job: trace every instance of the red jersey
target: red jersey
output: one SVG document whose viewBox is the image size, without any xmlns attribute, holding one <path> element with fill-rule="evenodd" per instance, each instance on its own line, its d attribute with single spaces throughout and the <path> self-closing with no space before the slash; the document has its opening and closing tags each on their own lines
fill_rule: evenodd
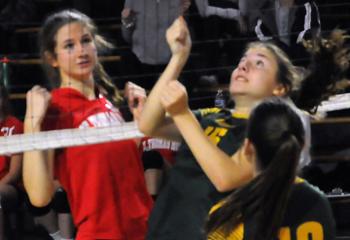
<svg viewBox="0 0 350 240">
<path fill-rule="evenodd" d="M 12 116 L 8 116 L 4 120 L 0 122 L 0 136 L 10 136 L 15 134 L 19 134 L 23 133 L 23 123 L 16 118 Z M 1 179 L 8 173 L 10 165 L 11 155 L 6 155 L 8 156 L 0 156 L 0 179 Z"/>
<path fill-rule="evenodd" d="M 59 149 L 55 151 L 55 174 L 67 193 L 74 221 L 78 230 L 76 239 L 104 239 L 137 240 L 145 238 L 147 220 L 152 205 L 152 201 L 146 189 L 141 162 L 136 143 L 132 140 L 112 142 Z M 124 122 L 120 112 L 115 108 L 103 97 L 93 100 L 89 100 L 79 92 L 70 88 L 61 88 L 52 91 L 51 105 L 44 122 L 44 129 L 49 130 L 71 128 L 84 128 L 101 126 L 116 125 Z"/>
<path fill-rule="evenodd" d="M 152 150 L 156 150 L 157 151 L 162 155 L 163 159 L 167 161 L 172 166 L 175 162 L 175 156 L 180 144 L 179 142 L 162 139 L 145 137 L 141 140 L 140 149 L 141 153 L 144 152 Z"/>
</svg>

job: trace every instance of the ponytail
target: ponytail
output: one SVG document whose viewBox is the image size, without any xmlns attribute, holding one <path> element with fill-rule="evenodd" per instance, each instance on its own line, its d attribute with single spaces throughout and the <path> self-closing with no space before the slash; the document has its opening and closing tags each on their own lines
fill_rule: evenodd
<svg viewBox="0 0 350 240">
<path fill-rule="evenodd" d="M 115 85 L 112 82 L 110 78 L 104 69 L 100 62 L 98 62 L 95 68 L 95 80 L 96 86 L 99 92 L 103 94 L 113 105 L 118 107 L 122 104 L 123 100 L 122 96 L 120 95 L 119 91 Z"/>
<path fill-rule="evenodd" d="M 206 230 L 208 234 L 216 230 L 221 230 L 227 237 L 232 230 L 247 219 L 253 219 L 255 227 L 250 239 L 269 240 L 277 237 L 278 231 L 281 225 L 285 211 L 290 190 L 295 178 L 296 169 L 299 158 L 301 147 L 296 137 L 289 134 L 279 148 L 269 166 L 248 184 L 232 193 L 226 200 L 222 207 L 212 213 L 207 221 Z"/>
<path fill-rule="evenodd" d="M 296 175 L 296 171 L 304 141 L 304 132 L 302 123 L 299 117 L 282 99 L 274 97 L 263 102 L 256 107 L 252 112 L 248 123 L 247 134 L 247 139 L 251 142 L 255 149 L 255 167 L 259 172 L 258 176 L 244 186 L 234 191 L 229 197 L 225 199 L 222 206 L 210 215 L 206 225 L 206 232 L 210 235 L 217 231 L 223 234 L 227 237 L 239 224 L 243 223 L 252 222 L 249 239 L 270 240 L 277 237 L 279 229 L 282 223 L 290 192 Z"/>
</svg>

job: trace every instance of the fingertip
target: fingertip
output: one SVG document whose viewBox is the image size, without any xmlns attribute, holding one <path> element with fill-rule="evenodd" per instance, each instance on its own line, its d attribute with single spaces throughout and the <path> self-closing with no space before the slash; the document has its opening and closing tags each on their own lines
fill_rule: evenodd
<svg viewBox="0 0 350 240">
<path fill-rule="evenodd" d="M 182 15 L 178 18 L 180 23 L 186 26 L 187 26 L 187 23 L 184 17 Z"/>
<path fill-rule="evenodd" d="M 38 85 L 34 85 L 31 89 L 31 90 L 35 90 L 40 88 L 40 86 Z"/>
</svg>

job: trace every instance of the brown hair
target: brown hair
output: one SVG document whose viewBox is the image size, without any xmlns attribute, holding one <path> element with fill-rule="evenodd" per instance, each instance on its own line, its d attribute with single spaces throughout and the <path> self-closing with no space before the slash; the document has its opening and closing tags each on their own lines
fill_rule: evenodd
<svg viewBox="0 0 350 240">
<path fill-rule="evenodd" d="M 247 45 L 246 51 L 252 48 L 265 48 L 274 55 L 278 65 L 277 76 L 277 81 L 285 87 L 287 95 L 290 95 L 293 90 L 299 89 L 301 81 L 302 81 L 302 77 L 297 68 L 293 64 L 290 60 L 286 53 L 274 44 L 269 42 L 252 42 Z"/>
<path fill-rule="evenodd" d="M 97 28 L 93 21 L 89 17 L 82 13 L 75 10 L 64 10 L 59 12 L 58 12 L 51 15 L 47 18 L 42 27 L 39 37 L 40 54 L 44 64 L 44 68 L 47 74 L 52 87 L 56 88 L 59 87 L 61 81 L 59 73 L 57 69 L 52 67 L 49 63 L 47 53 L 51 56 L 56 57 L 55 49 L 56 45 L 56 36 L 59 29 L 66 25 L 74 22 L 78 22 L 87 28 L 90 32 L 97 47 L 98 52 L 114 47 L 100 35 L 98 33 Z M 118 89 L 115 86 L 99 61 L 98 60 L 94 72 L 94 76 L 96 85 L 99 92 L 103 94 L 115 105 L 121 105 L 122 99 Z"/>
</svg>

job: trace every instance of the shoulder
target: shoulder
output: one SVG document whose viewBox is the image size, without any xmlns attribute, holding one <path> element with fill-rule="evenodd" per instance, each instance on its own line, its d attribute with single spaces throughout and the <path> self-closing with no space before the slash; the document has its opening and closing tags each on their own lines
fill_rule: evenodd
<svg viewBox="0 0 350 240">
<path fill-rule="evenodd" d="M 321 191 L 318 187 L 311 184 L 304 180 L 302 180 L 294 185 L 293 191 L 296 193 L 306 195 L 309 197 L 325 198 L 327 198 L 326 197 L 323 191 Z"/>
<path fill-rule="evenodd" d="M 286 216 L 287 218 L 285 220 L 288 226 L 292 222 L 297 223 L 297 227 L 304 227 L 316 230 L 313 226 L 318 225 L 320 230 L 324 232 L 325 239 L 334 239 L 335 229 L 335 222 L 332 211 L 331 206 L 325 194 L 318 188 L 310 184 L 305 181 L 305 182 L 294 185 L 290 199 L 288 203 L 289 207 L 287 209 Z"/>
<path fill-rule="evenodd" d="M 74 89 L 70 88 L 58 88 L 51 91 L 51 103 L 49 108 L 49 112 L 53 115 L 70 113 L 80 109 L 80 108 L 90 106 L 91 101 L 90 101 L 80 92 Z"/>
<path fill-rule="evenodd" d="M 84 95 L 78 91 L 72 88 L 58 88 L 51 91 L 52 102 L 63 102 L 68 99 L 85 99 Z"/>
<path fill-rule="evenodd" d="M 203 117 L 213 114 L 216 114 L 220 112 L 222 110 L 218 108 L 202 108 L 204 109 L 199 109 L 194 111 L 194 113 L 199 115 Z"/>
<path fill-rule="evenodd" d="M 290 199 L 291 203 L 297 205 L 301 209 L 305 208 L 310 210 L 313 209 L 313 211 L 318 211 L 321 209 L 326 215 L 326 209 L 330 209 L 330 204 L 324 192 L 323 192 L 317 187 L 311 184 L 306 181 L 304 181 L 304 182 L 296 184 L 294 186 L 292 190 Z"/>
<path fill-rule="evenodd" d="M 22 121 L 21 121 L 15 117 L 11 115 L 7 117 L 6 118 L 1 125 L 3 126 L 1 127 L 14 127 L 14 134 L 18 133 L 22 133 L 23 131 L 23 125 Z"/>
<path fill-rule="evenodd" d="M 81 106 L 84 100 L 84 96 L 76 90 L 69 88 L 58 88 L 51 91 L 51 103 L 45 117 L 43 124 L 43 130 L 51 130 L 68 128 L 72 128 L 71 124 L 73 123 L 72 114 L 77 108 Z"/>
<path fill-rule="evenodd" d="M 5 124 L 12 124 L 21 125 L 23 124 L 22 121 L 21 121 L 17 118 L 15 116 L 9 115 L 4 121 Z"/>
<path fill-rule="evenodd" d="M 206 108 L 200 109 L 193 111 L 197 118 L 214 117 L 227 117 L 231 116 L 234 117 L 234 113 L 233 115 L 230 109 L 229 109 L 213 107 L 214 108 Z"/>
</svg>

